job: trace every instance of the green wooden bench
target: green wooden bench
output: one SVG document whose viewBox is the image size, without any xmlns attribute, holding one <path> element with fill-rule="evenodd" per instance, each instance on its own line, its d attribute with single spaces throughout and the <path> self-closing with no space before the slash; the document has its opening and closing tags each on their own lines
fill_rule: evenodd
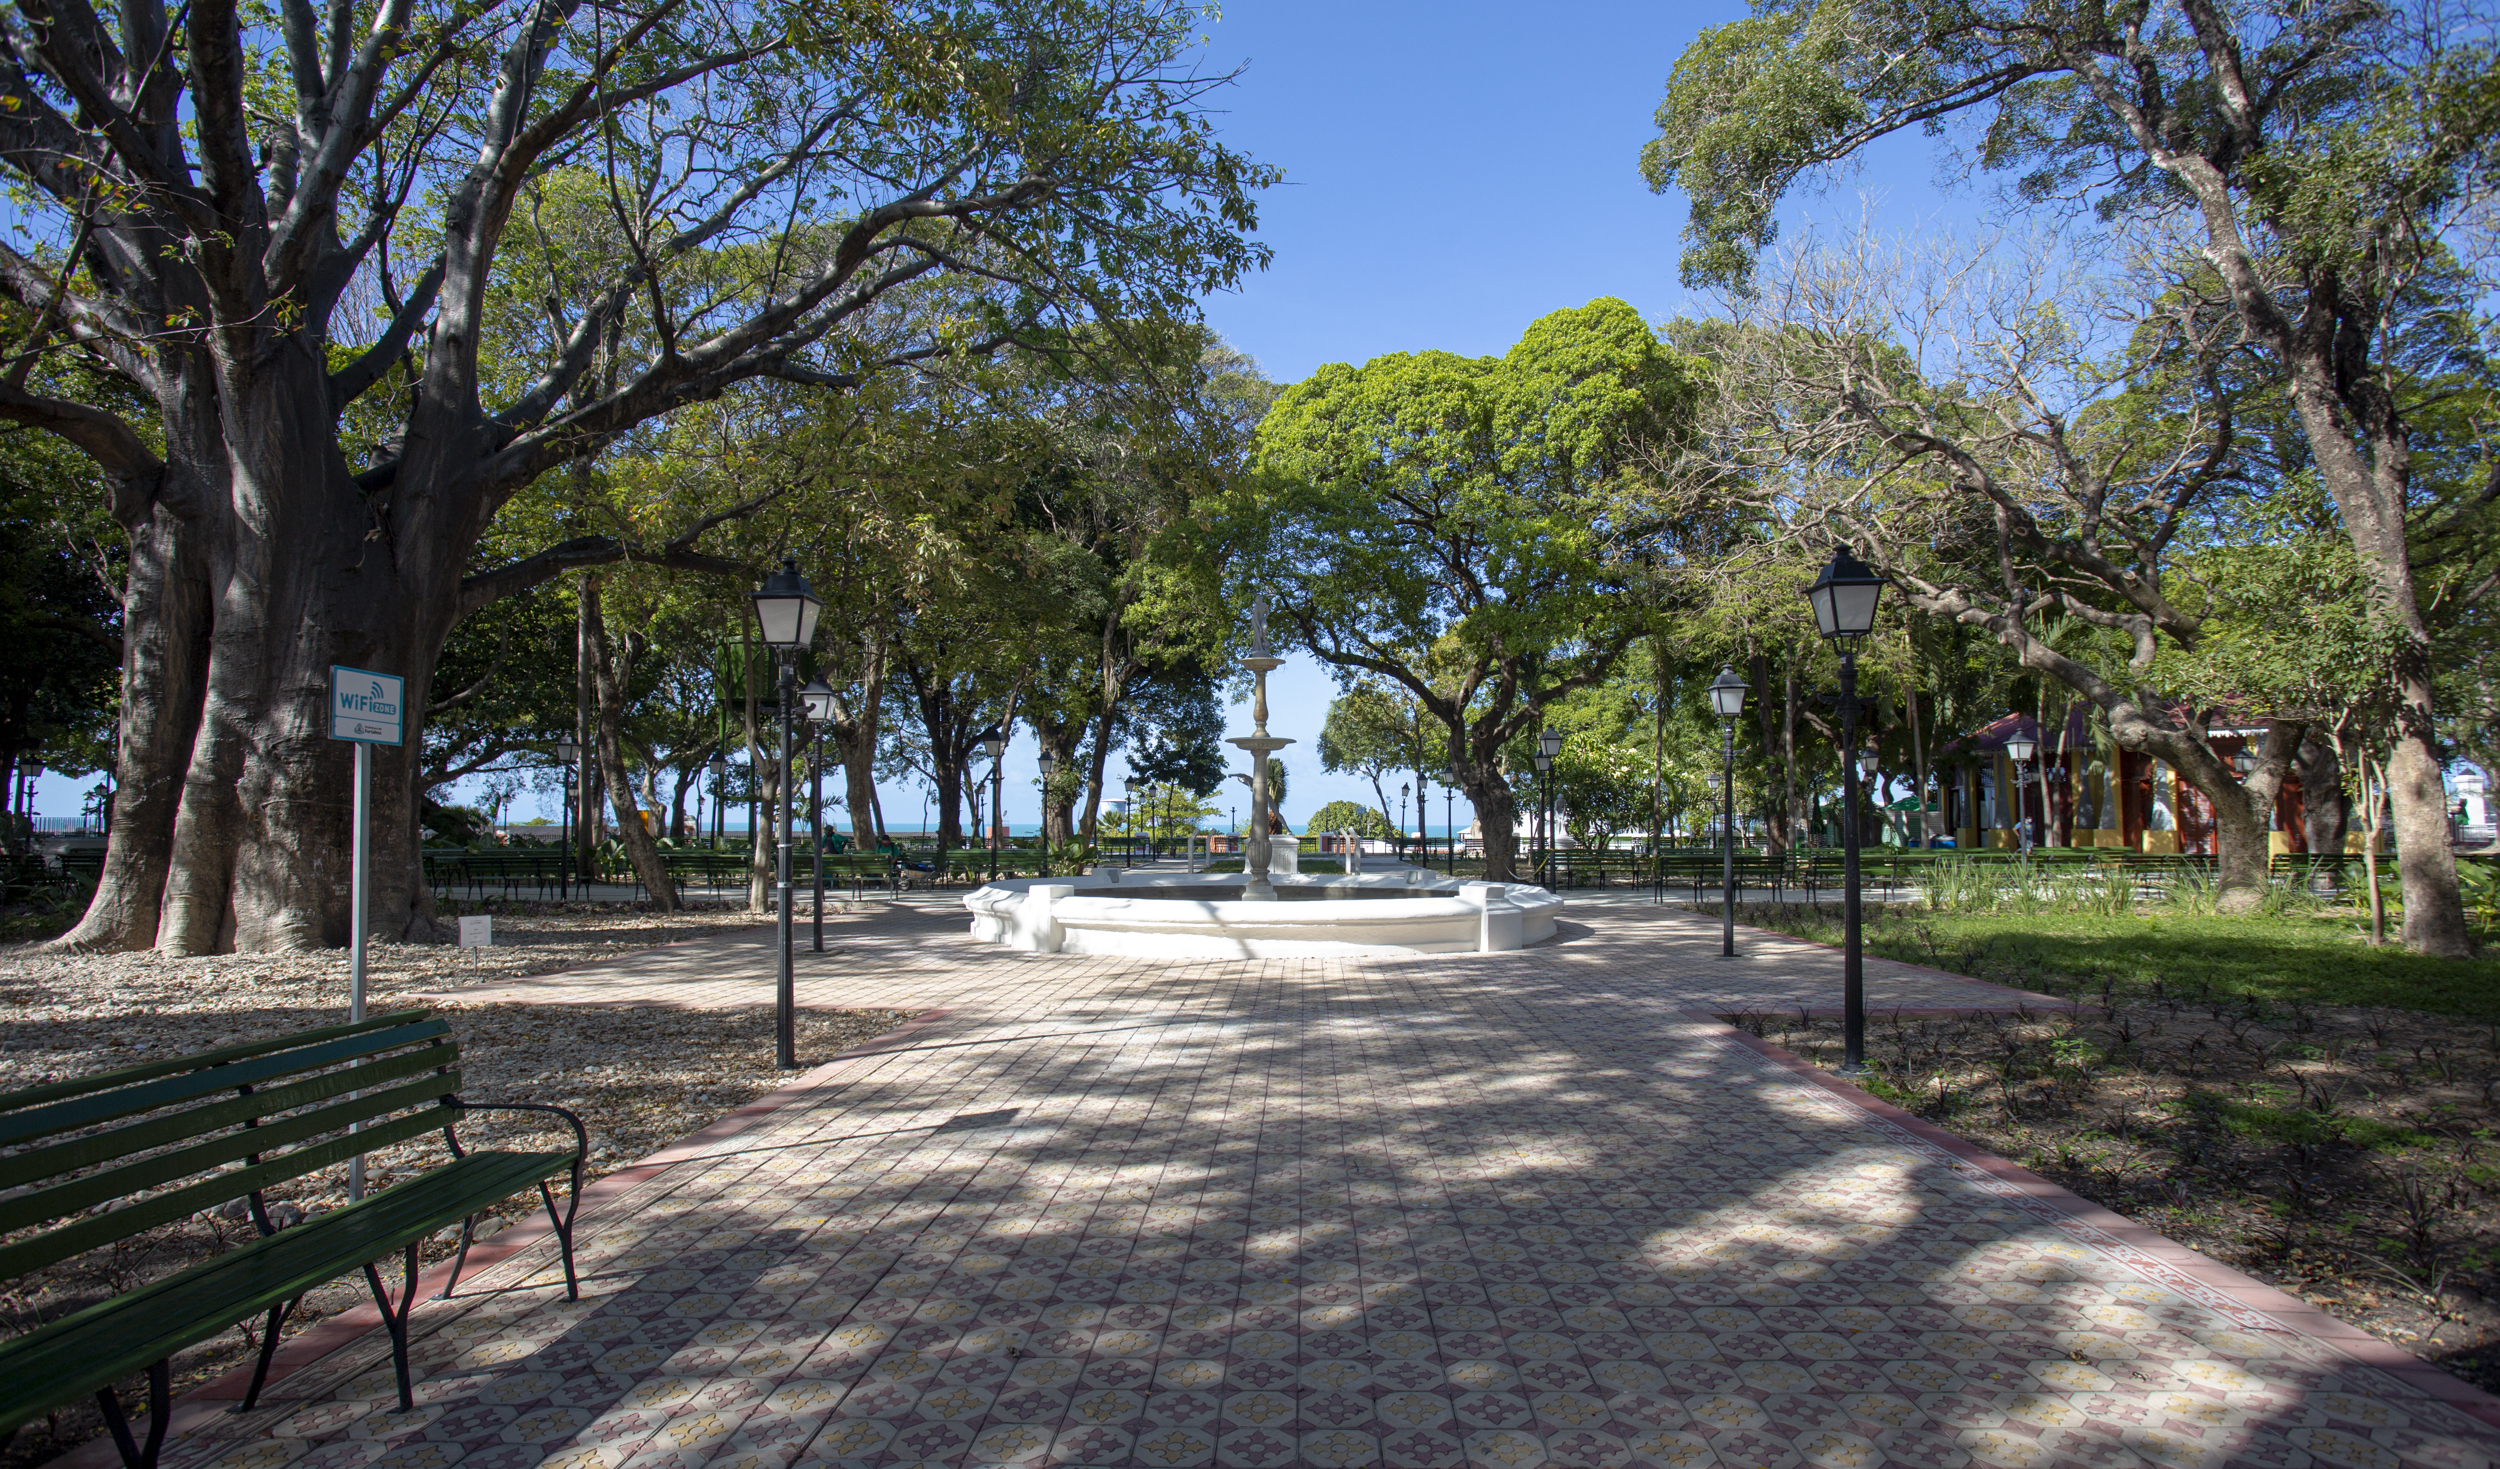
<svg viewBox="0 0 2500 1469">
<path fill-rule="evenodd" d="M 716 891 L 725 886 L 744 886 L 748 879 L 749 859 L 746 853 L 680 849 L 662 852 L 663 867 L 678 883 L 700 882 L 709 890 Z M 803 871 L 809 859 L 804 852 L 794 854 L 794 864 Z"/>
<path fill-rule="evenodd" d="M 448 897 L 453 888 L 466 885 L 472 898 L 483 897 L 489 887 L 499 888 L 503 896 L 512 897 L 523 887 L 533 887 L 542 898 L 561 886 L 567 854 L 561 849 L 518 848 L 434 849 L 423 853 L 427 879 L 439 896 Z"/>
<path fill-rule="evenodd" d="M 257 1403 L 286 1317 L 308 1290 L 360 1268 L 385 1319 L 403 1412 L 413 1406 L 407 1338 L 423 1240 L 454 1222 L 463 1228 L 445 1299 L 456 1285 L 481 1211 L 535 1185 L 557 1233 L 570 1298 L 578 1298 L 571 1244 L 587 1138 L 579 1118 L 559 1106 L 469 1103 L 458 1098 L 457 1047 L 445 1022 L 416 1009 L 0 1095 L 0 1280 L 15 1281 L 43 1267 L 235 1200 L 247 1200 L 257 1239 L 0 1343 L 0 1438 L 65 1401 L 95 1392 L 126 1466 L 153 1469 L 166 1430 L 173 1353 L 264 1314 L 259 1360 L 241 1410 Z M 273 1227 L 262 1189 L 439 1130 L 451 1157 L 433 1170 L 281 1230 Z M 573 1148 L 546 1152 L 464 1150 L 454 1122 L 470 1110 L 553 1113 L 573 1128 Z M 139 1445 L 111 1384 L 143 1370 L 149 1381 L 147 1440 Z M 401 1252 L 405 1281 L 395 1305 L 375 1262 Z M 549 1180 L 569 1170 L 572 1190 L 560 1212 Z"/>
</svg>

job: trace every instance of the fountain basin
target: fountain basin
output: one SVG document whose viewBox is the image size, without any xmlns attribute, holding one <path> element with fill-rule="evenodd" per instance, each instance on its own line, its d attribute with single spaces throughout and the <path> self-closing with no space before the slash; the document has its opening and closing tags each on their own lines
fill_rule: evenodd
<svg viewBox="0 0 2500 1469">
<path fill-rule="evenodd" d="M 1303 955 L 1502 952 L 1552 937 L 1563 900 L 1542 888 L 1523 884 L 1460 883 L 1422 871 L 1394 870 L 1353 876 L 1275 876 L 1276 901 L 1244 901 L 1237 874 L 1130 873 L 1062 878 L 1007 879 L 985 885 L 964 897 L 974 938 L 1030 951 L 1188 958 L 1253 958 Z"/>
</svg>

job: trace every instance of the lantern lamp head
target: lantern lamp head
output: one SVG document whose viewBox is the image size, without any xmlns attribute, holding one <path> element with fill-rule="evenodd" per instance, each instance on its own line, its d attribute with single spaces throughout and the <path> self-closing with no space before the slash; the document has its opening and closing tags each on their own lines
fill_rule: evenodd
<svg viewBox="0 0 2500 1469">
<path fill-rule="evenodd" d="M 559 735 L 553 742 L 554 753 L 559 762 L 569 765 L 575 761 L 579 753 L 579 745 L 571 735 Z"/>
<path fill-rule="evenodd" d="M 1044 750 L 1037 756 L 1037 764 L 1040 776 L 1046 782 L 1051 778 L 1058 764 L 1057 758 L 1048 750 Z"/>
<path fill-rule="evenodd" d="M 1560 731 L 1549 729 L 1540 734 L 1538 741 L 1538 752 L 1548 763 L 1558 756 L 1563 746 L 1565 737 Z"/>
<path fill-rule="evenodd" d="M 709 760 L 709 771 L 713 779 L 717 781 L 724 779 L 728 768 L 728 764 L 725 756 L 721 754 L 716 754 Z"/>
<path fill-rule="evenodd" d="M 994 725 L 983 730 L 977 738 L 978 743 L 983 752 L 994 762 L 1002 757 L 1006 742 L 999 727 Z"/>
<path fill-rule="evenodd" d="M 2008 738 L 2005 743 L 2005 751 L 2009 758 L 2019 764 L 2028 764 L 2036 750 L 2036 741 L 2029 734 L 2016 734 Z"/>
<path fill-rule="evenodd" d="M 1732 719 L 1741 713 L 1751 686 L 1734 672 L 1732 666 L 1724 667 L 1721 673 L 1708 688 L 1714 712 L 1724 719 Z"/>
<path fill-rule="evenodd" d="M 811 645 L 822 604 L 804 577 L 797 571 L 794 558 L 785 557 L 782 568 L 768 576 L 752 597 L 762 640 L 778 652 L 790 653 Z"/>
<path fill-rule="evenodd" d="M 1872 632 L 1881 591 L 1888 583 L 1886 577 L 1859 561 L 1846 545 L 1836 549 L 1831 560 L 1805 592 L 1814 612 L 1820 634 L 1845 649 L 1852 649 Z"/>
</svg>

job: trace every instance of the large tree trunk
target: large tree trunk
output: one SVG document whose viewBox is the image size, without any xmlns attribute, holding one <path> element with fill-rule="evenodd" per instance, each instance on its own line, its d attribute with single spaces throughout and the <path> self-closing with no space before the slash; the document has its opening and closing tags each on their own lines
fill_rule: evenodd
<svg viewBox="0 0 2500 1469">
<path fill-rule="evenodd" d="M 712 751 L 716 746 L 714 741 L 707 740 L 687 751 L 672 753 L 672 759 L 676 762 L 669 805 L 670 814 L 669 837 L 685 841 L 692 833 L 688 818 L 688 795 L 704 775 Z"/>
<path fill-rule="evenodd" d="M 878 824 L 875 797 L 875 750 L 877 735 L 872 716 L 863 715 L 863 727 L 850 732 L 836 731 L 836 744 L 846 792 L 845 806 L 850 814 L 851 839 L 855 850 L 875 851 L 885 838 Z"/>
<path fill-rule="evenodd" d="M 1784 795 L 1776 801 L 1767 798 L 1779 789 L 1773 782 L 1776 775 L 1790 768 L 1786 752 L 1793 748 L 1793 741 L 1784 745 L 1781 738 L 1783 708 L 1793 714 L 1794 692 L 1793 679 L 1788 682 L 1786 703 L 1771 698 L 1769 661 L 1762 652 L 1751 653 L 1752 694 L 1763 754 L 1767 816 L 1766 843 L 1774 853 L 1785 853 L 1789 846 L 1788 797 Z M 1786 725 L 1793 731 L 1793 718 Z"/>
<path fill-rule="evenodd" d="M 1918 683 L 1919 664 L 1916 639 L 1910 628 L 1909 619 L 1904 618 L 1906 685 L 1905 709 L 1907 713 L 1915 784 L 1915 828 L 1907 845 L 1924 850 L 1931 845 L 1928 808 L 1929 772 L 1924 737 L 1925 724 L 1920 715 Z"/>
<path fill-rule="evenodd" d="M 887 643 L 880 630 L 865 638 L 858 678 L 859 695 L 847 718 L 838 718 L 832 736 L 844 770 L 854 847 L 862 852 L 878 850 L 884 839 L 875 791 L 875 767 L 887 670 Z"/>
<path fill-rule="evenodd" d="M 1086 846 L 1098 846 L 1099 819 L 1107 761 L 1112 739 L 1112 728 L 1116 715 L 1116 704 L 1107 698 L 1095 720 L 1087 760 L 1087 781 L 1081 825 L 1082 840 Z"/>
<path fill-rule="evenodd" d="M 2465 921 L 2439 759 L 2435 753 L 2429 680 L 2406 679 L 2407 698 L 2397 715 L 2397 732 L 2385 770 L 2400 885 L 2404 901 L 2403 938 L 2408 948 L 2436 957 L 2470 958 L 2475 952 Z"/>
<path fill-rule="evenodd" d="M 764 746 L 766 717 L 761 701 L 760 666 L 750 627 L 741 627 L 741 646 L 744 687 L 743 732 L 747 750 L 752 794 L 749 803 L 749 910 L 760 914 L 769 910 L 775 872 L 766 828 L 773 803 L 764 798 L 774 778 L 773 763 L 766 759 Z"/>
<path fill-rule="evenodd" d="M 1798 778 L 1797 753 L 1797 731 L 1799 722 L 1800 670 L 1793 646 L 1783 664 L 1783 697 L 1779 744 L 1780 772 L 1783 785 L 1776 844 L 1782 856 L 1811 841 L 1806 832 L 1809 817 L 1804 804 L 1806 796 Z"/>
<path fill-rule="evenodd" d="M 2217 790 L 2198 785 L 2214 807 L 2217 836 L 2217 912 L 2250 913 L 2261 906 L 2268 883 L 2272 814 L 2283 782 L 2306 729 L 2300 721 L 2269 721 L 2255 769 L 2241 782 L 2222 781 Z"/>
<path fill-rule="evenodd" d="M 961 808 L 963 787 L 961 766 L 951 760 L 938 763 L 935 782 L 938 813 L 935 862 L 937 875 L 942 878 L 946 871 L 946 860 L 949 852 L 960 849 L 965 845 Z"/>
<path fill-rule="evenodd" d="M 1526 882 L 1518 873 L 1517 809 L 1514 794 L 1491 758 L 1460 760 L 1455 771 L 1461 778 L 1460 786 L 1475 808 L 1484 843 L 1485 859 L 1485 880 L 1493 882 Z"/>
<path fill-rule="evenodd" d="M 674 913 L 680 905 L 652 834 L 643 823 L 624 760 L 621 734 L 624 689 L 630 678 L 630 667 L 618 668 L 601 608 L 601 578 L 595 573 L 583 577 L 583 604 L 586 609 L 597 698 L 597 757 L 617 820 L 620 839 L 636 873 L 660 913 Z"/>
<path fill-rule="evenodd" d="M 2198 197 L 2209 238 L 2205 256 L 2218 268 L 2250 337 L 2272 352 L 2286 371 L 2291 402 L 2318 471 L 2367 579 L 2372 604 L 2399 640 L 2392 668 L 2398 700 L 2387 778 L 2405 912 L 2404 940 L 2416 951 L 2440 957 L 2473 956 L 2459 888 L 2437 751 L 2430 636 L 2410 560 L 2411 446 L 2402 403 L 2367 359 L 2386 298 L 2401 286 L 2362 267 L 2311 266 L 2298 315 L 2286 310 L 2280 281 L 2269 276 L 2243 229 L 2228 173 L 2200 154 L 2166 150 L 2162 163 Z"/>
<path fill-rule="evenodd" d="M 2342 765 L 2333 741 L 2312 727 L 2302 739 L 2297 766 L 2303 801 L 2304 837 L 2313 860 L 2333 860 L 2343 855 L 2350 804 L 2343 788 Z"/>
<path fill-rule="evenodd" d="M 179 376 L 168 362 L 167 463 L 155 502 L 130 530 L 118 787 L 106 868 L 85 917 L 61 942 L 72 947 L 193 954 L 338 946 L 349 938 L 353 753 L 328 736 L 329 667 L 340 664 L 404 676 L 406 710 L 423 710 L 472 537 L 461 526 L 401 525 L 409 534 L 380 537 L 369 515 L 339 511 L 364 502 L 329 431 L 325 369 L 291 336 L 242 362 L 212 362 L 202 351 Z M 373 749 L 370 931 L 389 940 L 437 939 L 418 854 L 414 782 L 420 722 L 402 711 L 407 744 Z"/>
<path fill-rule="evenodd" d="M 170 509 L 162 504 L 129 537 L 129 566 L 125 596 L 121 716 L 115 763 L 117 780 L 106 859 L 96 892 L 81 922 L 59 941 L 66 948 L 142 950 L 156 943 L 173 847 L 174 816 L 182 793 L 182 773 L 198 726 L 207 664 L 208 605 L 198 555 L 182 551 Z"/>
<path fill-rule="evenodd" d="M 1064 777 L 1071 769 L 1086 721 L 1039 702 L 1026 716 L 1034 728 L 1039 749 L 1052 757 L 1057 775 L 1041 793 L 1042 823 L 1041 843 L 1046 850 L 1068 843 L 1075 828 L 1072 783 Z"/>
<path fill-rule="evenodd" d="M 586 886 L 599 874 L 598 860 L 601 793 L 595 656 L 592 631 L 594 620 L 590 591 L 586 581 L 577 587 L 575 742 L 577 750 L 574 807 L 570 815 L 576 867 Z"/>
</svg>

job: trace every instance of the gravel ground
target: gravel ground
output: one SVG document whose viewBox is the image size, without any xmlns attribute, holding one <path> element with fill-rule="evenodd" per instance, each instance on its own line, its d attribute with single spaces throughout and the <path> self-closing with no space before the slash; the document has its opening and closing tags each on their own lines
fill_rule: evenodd
<svg viewBox="0 0 2500 1469">
<path fill-rule="evenodd" d="M 483 998 L 433 1006 L 451 1022 L 462 1047 L 462 1094 L 474 1100 L 549 1102 L 580 1113 L 590 1133 L 589 1179 L 622 1168 L 782 1084 L 771 1064 L 771 1011 L 761 1007 L 732 1011 L 498 1002 Z M 348 963 L 340 952 L 177 959 L 153 954 L 69 955 L 0 946 L 0 1089 L 20 1087 L 342 1021 L 348 997 Z M 652 946 L 756 926 L 748 912 L 714 908 L 675 915 L 500 905 L 493 950 L 376 944 L 368 953 L 368 1011 L 388 1011 L 404 996 L 502 976 L 539 974 Z M 19 1280 L 0 1293 L 0 1332 L 15 1332 L 193 1262 L 250 1235 L 249 1223 L 204 1215 Z M 908 1011 L 802 1011 L 798 1034 L 801 1063 L 811 1065 L 901 1024 Z M 39 1464 L 103 1432 L 93 1404 L 71 1406 L 20 1430 L 0 1454 L 0 1469 Z M 240 1327 L 182 1353 L 175 1361 L 177 1394 L 249 1360 L 257 1335 Z M 317 1213 L 345 1202 L 343 1168 L 270 1190 L 274 1214 Z M 522 1120 L 480 1119 L 461 1128 L 464 1144 L 542 1147 L 570 1134 Z M 437 1137 L 373 1154 L 368 1178 L 377 1188 L 442 1161 Z M 340 1280 L 307 1297 L 287 1333 L 367 1299 L 361 1280 Z M 523 1195 L 479 1229 L 488 1234 L 537 1205 Z M 455 1242 L 450 1233 L 429 1243 L 427 1259 L 447 1258 Z M 126 1402 L 144 1401 L 136 1382 L 121 1389 Z"/>
</svg>

